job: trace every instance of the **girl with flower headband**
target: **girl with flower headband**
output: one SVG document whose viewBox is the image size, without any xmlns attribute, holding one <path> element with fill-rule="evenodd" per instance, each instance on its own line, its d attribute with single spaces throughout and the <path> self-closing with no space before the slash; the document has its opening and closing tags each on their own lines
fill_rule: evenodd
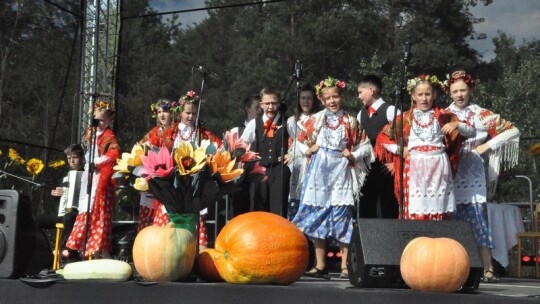
<svg viewBox="0 0 540 304">
<path fill-rule="evenodd" d="M 186 93 L 186 95 L 182 96 L 179 101 L 180 122 L 179 123 L 176 137 L 174 143 L 174 148 L 178 147 L 181 142 L 190 142 L 197 148 L 201 140 L 207 139 L 214 143 L 219 147 L 222 145 L 221 139 L 213 134 L 211 131 L 201 126 L 195 126 L 195 122 L 197 121 L 197 117 L 200 98 L 195 91 L 191 90 Z"/>
<path fill-rule="evenodd" d="M 342 256 L 341 271 L 340 277 L 347 278 L 348 274 L 346 265 L 348 250 L 353 228 L 353 210 L 355 201 L 358 197 L 367 169 L 366 164 L 371 163 L 374 159 L 370 143 L 365 134 L 360 128 L 355 117 L 348 114 L 342 110 L 342 95 L 345 88 L 345 82 L 329 77 L 315 86 L 319 98 L 326 108 L 310 117 L 304 125 L 308 125 L 305 130 L 301 130 L 297 139 L 308 147 L 305 154 L 310 158 L 304 178 L 299 209 L 292 222 L 314 241 L 316 265 L 304 275 L 316 277 L 324 277 L 328 275 L 328 271 L 326 267 L 326 243 L 328 239 L 338 242 Z"/>
<path fill-rule="evenodd" d="M 170 151 L 176 137 L 177 127 L 177 123 L 175 123 L 175 116 L 179 109 L 179 103 L 176 101 L 171 101 L 167 99 L 160 99 L 155 103 L 151 104 L 150 108 L 152 112 L 152 117 L 157 119 L 157 126 L 151 129 L 139 142 L 139 144 L 146 144 L 157 147 L 166 146 Z"/>
<path fill-rule="evenodd" d="M 457 168 L 460 144 L 464 141 L 464 136 L 474 136 L 474 128 L 468 124 L 460 122 L 457 116 L 433 105 L 437 95 L 436 87 L 440 87 L 441 83 L 436 76 L 420 75 L 406 83 L 413 104 L 410 110 L 396 117 L 395 126 L 391 123 L 384 127 L 377 137 L 375 149 L 378 158 L 386 162 L 394 161 L 394 180 L 395 194 L 403 209 L 403 213 L 400 218 L 415 220 L 437 220 L 450 219 L 451 214 L 455 211 L 455 201 L 453 193 L 453 175 Z M 403 157 L 404 161 L 402 174 L 401 170 L 399 141 L 403 138 Z M 403 176 L 403 202 L 401 196 L 401 176 Z"/>
<path fill-rule="evenodd" d="M 175 116 L 179 108 L 179 103 L 176 101 L 171 101 L 167 99 L 160 99 L 156 102 L 150 105 L 150 109 L 152 112 L 152 117 L 157 119 L 157 125 L 148 132 L 138 143 L 142 145 L 144 144 L 152 147 L 156 147 L 160 148 L 164 146 L 171 152 L 178 129 L 175 120 Z M 137 232 L 152 224 L 160 226 L 164 226 L 168 223 L 169 219 L 161 203 L 145 193 L 141 193 L 139 220 Z"/>
<path fill-rule="evenodd" d="M 454 181 L 454 193 L 456 198 L 457 208 L 454 218 L 471 222 L 476 241 L 479 248 L 484 266 L 484 275 L 482 279 L 485 283 L 498 281 L 493 272 L 491 249 L 494 248 L 488 224 L 486 201 L 494 194 L 498 175 L 501 164 L 505 165 L 505 169 L 517 165 L 519 145 L 519 130 L 510 122 L 503 119 L 498 115 L 471 102 L 472 93 L 478 82 L 469 74 L 464 71 L 455 71 L 445 83 L 445 91 L 452 98 L 453 102 L 447 109 L 457 115 L 461 121 L 465 121 L 476 129 L 476 136 L 467 139 L 461 149 L 459 165 Z M 489 155 L 487 184 L 482 155 Z"/>
<path fill-rule="evenodd" d="M 196 126 L 197 117 L 200 98 L 192 89 L 179 99 L 179 103 L 180 121 L 174 142 L 173 149 L 177 148 L 182 142 L 187 142 L 192 143 L 196 150 L 202 140 L 208 140 L 216 145 L 218 148 L 222 146 L 222 140 L 207 129 L 201 126 Z M 208 245 L 207 236 L 206 221 L 205 217 L 208 210 L 204 209 L 201 213 L 199 220 L 199 245 L 200 249 L 204 249 Z"/>
<path fill-rule="evenodd" d="M 300 198 L 301 182 L 303 178 L 308 159 L 305 154 L 309 147 L 305 143 L 301 142 L 296 134 L 303 132 L 307 132 L 310 126 L 306 124 L 310 117 L 318 111 L 318 107 L 315 98 L 315 91 L 313 86 L 307 84 L 299 88 L 299 99 L 294 116 L 288 118 L 287 123 L 287 129 L 290 136 L 289 141 L 290 143 L 288 153 L 285 157 L 285 162 L 291 171 L 289 199 L 289 205 L 287 218 L 291 221 L 298 210 L 298 206 Z"/>
<path fill-rule="evenodd" d="M 93 175 L 90 203 L 88 207 L 89 198 L 87 187 L 89 175 L 89 151 L 85 154 L 86 162 L 85 171 L 82 176 L 78 207 L 79 211 L 72 231 L 66 243 L 68 249 L 80 251 L 85 250 L 86 256 L 100 255 L 104 258 L 110 258 L 110 252 L 112 248 L 111 237 L 112 215 L 115 202 L 115 190 L 111 178 L 114 172 L 113 168 L 121 152 L 116 137 L 110 127 L 114 113 L 110 104 L 105 101 L 98 101 L 93 110 L 94 119 L 100 121 L 95 131 L 96 142 L 91 142 L 91 126 L 87 131 L 85 137 L 89 150 L 94 146 L 95 164 Z M 86 234 L 88 210 L 91 210 L 88 232 Z M 83 248 L 85 243 L 84 236 L 87 235 L 86 248 Z"/>
</svg>

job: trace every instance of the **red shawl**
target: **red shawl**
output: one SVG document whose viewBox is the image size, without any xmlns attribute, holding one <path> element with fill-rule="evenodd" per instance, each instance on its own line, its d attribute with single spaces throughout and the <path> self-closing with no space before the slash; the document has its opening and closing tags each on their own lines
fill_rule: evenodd
<svg viewBox="0 0 540 304">
<path fill-rule="evenodd" d="M 386 163 L 392 162 L 394 165 L 394 187 L 395 195 L 398 201 L 401 199 L 400 178 L 402 176 L 400 159 L 399 155 L 391 153 L 384 148 L 384 144 L 398 144 L 402 135 L 401 130 L 403 127 L 403 137 L 404 147 L 408 147 L 408 140 L 410 135 L 412 123 L 413 108 L 396 117 L 395 129 L 392 129 L 392 123 L 387 124 L 379 134 L 377 138 L 375 148 L 374 148 L 376 156 L 381 162 Z M 461 146 L 465 139 L 456 129 L 455 131 L 444 136 L 445 151 L 449 158 L 453 175 L 457 173 L 457 167 L 459 163 L 459 154 Z M 437 107 L 433 107 L 436 117 L 441 127 L 450 122 L 459 122 L 458 117 L 451 112 Z"/>
</svg>

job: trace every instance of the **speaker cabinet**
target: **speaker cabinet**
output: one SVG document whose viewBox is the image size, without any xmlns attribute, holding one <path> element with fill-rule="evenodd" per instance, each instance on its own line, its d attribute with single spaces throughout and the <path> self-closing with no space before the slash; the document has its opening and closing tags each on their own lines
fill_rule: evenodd
<svg viewBox="0 0 540 304">
<path fill-rule="evenodd" d="M 21 196 L 16 190 L 0 190 L 0 278 L 17 278 L 26 272 L 35 250 L 35 225 L 32 218 L 30 202 L 25 196 Z"/>
<path fill-rule="evenodd" d="M 467 289 L 477 289 L 483 272 L 483 266 L 470 223 L 463 221 L 422 221 L 379 219 L 358 219 L 357 225 L 355 225 L 351 241 L 347 263 L 350 283 L 355 286 L 362 287 L 391 288 L 407 288 L 400 274 L 400 266 L 401 255 L 408 242 L 417 237 L 423 236 L 430 237 L 445 237 L 454 239 L 464 246 L 469 255 L 471 266 L 469 276 L 464 286 Z"/>
</svg>

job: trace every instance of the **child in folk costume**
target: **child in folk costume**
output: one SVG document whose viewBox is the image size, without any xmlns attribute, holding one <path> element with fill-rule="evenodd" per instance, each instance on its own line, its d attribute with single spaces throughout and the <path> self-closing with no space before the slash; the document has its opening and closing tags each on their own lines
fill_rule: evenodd
<svg viewBox="0 0 540 304">
<path fill-rule="evenodd" d="M 188 91 L 185 95 L 180 98 L 179 103 L 180 121 L 178 124 L 178 128 L 172 149 L 178 148 L 180 144 L 184 142 L 193 144 L 195 148 L 199 147 L 201 140 L 210 140 L 210 142 L 215 144 L 218 148 L 222 146 L 222 140 L 205 128 L 201 126 L 196 126 L 197 117 L 200 98 L 194 91 Z M 205 209 L 200 211 L 199 224 L 199 248 L 203 249 L 208 245 L 208 240 L 205 217 L 207 210 Z"/>
<path fill-rule="evenodd" d="M 324 105 L 326 109 L 314 114 L 305 124 L 307 129 L 299 134 L 299 140 L 308 146 L 306 154 L 310 158 L 304 180 L 299 209 L 292 222 L 296 224 L 301 230 L 314 241 L 316 264 L 312 269 L 305 273 L 307 276 L 322 277 L 328 274 L 325 262 L 326 258 L 326 241 L 330 238 L 338 241 L 342 257 L 342 266 L 341 278 L 347 278 L 348 274 L 346 265 L 348 250 L 353 228 L 353 211 L 355 199 L 359 194 L 368 166 L 374 159 L 371 146 L 364 132 L 359 127 L 356 119 L 342 110 L 342 93 L 345 87 L 345 82 L 329 77 L 316 86 L 317 94 Z"/>
<path fill-rule="evenodd" d="M 160 148 L 164 146 L 171 152 L 178 129 L 178 123 L 175 122 L 175 116 L 179 109 L 179 103 L 176 101 L 172 101 L 165 99 L 160 99 L 150 106 L 152 113 L 152 117 L 157 119 L 157 125 L 148 132 L 139 142 L 139 144 Z M 154 224 L 160 226 L 164 226 L 169 220 L 162 204 L 147 193 L 141 193 L 139 220 L 137 231 L 139 231 L 145 227 Z"/>
<path fill-rule="evenodd" d="M 110 127 L 114 113 L 109 103 L 104 101 L 98 101 L 93 110 L 94 119 L 100 121 L 95 130 L 95 142 L 91 142 L 91 127 L 87 130 L 85 138 L 89 148 L 86 154 L 87 160 L 85 170 L 81 179 L 81 193 L 79 197 L 79 213 L 76 218 L 75 224 L 66 244 L 67 249 L 85 251 L 86 256 L 100 255 L 104 258 L 110 258 L 111 245 L 111 237 L 112 215 L 115 202 L 115 190 L 111 178 L 114 172 L 113 168 L 121 152 L 116 137 Z M 90 149 L 94 149 L 94 162 L 95 166 L 93 174 L 90 203 L 89 207 L 89 196 L 87 192 L 87 185 L 89 181 L 89 173 L 88 169 Z M 89 210 L 91 212 L 87 231 L 87 218 Z M 85 249 L 85 237 L 87 236 Z"/>
<path fill-rule="evenodd" d="M 420 75 L 406 83 L 413 102 L 412 108 L 396 118 L 395 125 L 389 124 L 382 130 L 377 139 L 375 150 L 378 158 L 384 161 L 394 161 L 394 168 L 395 194 L 403 208 L 402 218 L 416 220 L 437 220 L 450 219 L 451 213 L 455 211 L 455 201 L 453 191 L 453 175 L 457 168 L 460 144 L 464 141 L 464 136 L 474 136 L 474 128 L 468 124 L 460 122 L 457 116 L 433 105 L 437 95 L 436 88 L 442 85 L 436 76 Z M 401 176 L 399 142 L 402 137 L 404 145 L 403 200 L 401 202 L 400 181 Z"/>
<path fill-rule="evenodd" d="M 392 174 L 393 167 L 393 163 L 384 163 L 376 159 L 371 165 L 370 171 L 362 188 L 362 195 L 360 198 L 358 212 L 360 218 L 397 218 L 399 206 L 394 195 L 394 182 Z M 366 75 L 360 81 L 357 86 L 358 99 L 362 102 L 362 107 L 357 116 L 358 122 L 369 138 L 372 146 L 375 147 L 376 140 L 379 133 L 388 123 L 394 120 L 395 115 L 402 112 L 396 110 L 395 106 L 385 102 L 382 97 L 382 81 L 377 75 Z"/>
<path fill-rule="evenodd" d="M 307 131 L 305 124 L 313 114 L 317 112 L 318 106 L 318 100 L 315 100 L 315 90 L 311 85 L 307 84 L 299 89 L 299 100 L 297 104 L 297 108 L 294 116 L 290 117 L 287 121 L 287 128 L 290 136 L 289 141 L 292 142 L 289 146 L 288 154 L 285 157 L 285 162 L 291 171 L 288 214 L 287 219 L 292 220 L 298 209 L 300 199 L 301 183 L 303 179 L 308 159 L 305 154 L 309 147 L 299 140 L 297 135 Z"/>
<path fill-rule="evenodd" d="M 263 111 L 263 116 L 251 120 L 246 126 L 241 138 L 247 143 L 251 145 L 251 150 L 259 153 L 261 166 L 265 167 L 266 180 L 259 183 L 255 184 L 254 203 L 254 210 L 259 211 L 268 211 L 283 217 L 287 217 L 290 172 L 288 166 L 283 166 L 284 156 L 287 146 L 289 135 L 286 129 L 282 127 L 282 121 L 286 118 L 281 116 L 280 107 L 281 94 L 278 89 L 270 88 L 263 88 L 260 93 L 261 100 L 260 104 Z"/>
<path fill-rule="evenodd" d="M 64 227 L 60 241 L 62 245 L 66 242 L 73 228 L 78 212 L 78 201 L 77 199 L 80 191 L 74 194 L 74 197 L 69 198 L 69 193 L 74 192 L 72 189 L 76 190 L 81 185 L 77 185 L 77 179 L 79 178 L 70 179 L 70 175 L 75 171 L 84 171 L 85 160 L 84 155 L 85 153 L 83 147 L 79 144 L 70 144 L 64 151 L 70 171 L 62 180 L 62 185 L 51 190 L 51 196 L 59 198 L 59 205 L 58 212 L 53 215 L 47 214 L 41 214 L 36 217 L 36 223 L 37 227 L 45 229 L 55 229 L 57 223 L 62 223 Z M 62 250 L 62 257 L 65 259 L 78 258 L 78 252 L 65 249 L 66 250 Z M 70 198 L 73 205 L 69 206 Z"/>
<path fill-rule="evenodd" d="M 447 109 L 456 114 L 461 121 L 465 121 L 476 129 L 476 136 L 468 139 L 462 146 L 458 170 L 454 180 L 454 194 L 456 198 L 457 209 L 453 219 L 464 220 L 471 222 L 476 240 L 484 266 L 483 282 L 498 281 L 493 272 L 491 249 L 493 245 L 488 223 L 486 202 L 494 193 L 500 165 L 504 164 L 506 168 L 510 168 L 517 164 L 520 132 L 512 123 L 504 120 L 498 115 L 471 102 L 471 95 L 478 82 L 464 71 L 456 71 L 448 79 L 445 88 L 454 102 Z M 482 155 L 489 155 L 487 184 Z"/>
</svg>

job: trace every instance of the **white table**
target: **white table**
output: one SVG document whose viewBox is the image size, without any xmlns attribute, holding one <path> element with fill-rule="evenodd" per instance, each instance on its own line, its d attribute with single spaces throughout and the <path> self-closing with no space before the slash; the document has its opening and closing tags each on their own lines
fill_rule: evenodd
<svg viewBox="0 0 540 304">
<path fill-rule="evenodd" d="M 499 262 L 503 267 L 507 267 L 509 263 L 508 252 L 511 248 L 517 244 L 516 233 L 525 231 L 521 214 L 520 208 L 516 206 L 493 203 L 488 203 L 487 205 L 489 226 L 491 231 L 494 247 L 492 254 L 493 258 Z"/>
</svg>

